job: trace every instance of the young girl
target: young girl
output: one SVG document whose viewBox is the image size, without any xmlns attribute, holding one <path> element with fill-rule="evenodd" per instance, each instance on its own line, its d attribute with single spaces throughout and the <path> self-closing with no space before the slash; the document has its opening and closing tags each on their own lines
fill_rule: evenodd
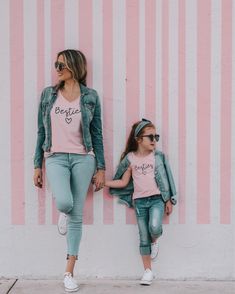
<svg viewBox="0 0 235 294">
<path fill-rule="evenodd" d="M 134 124 L 128 139 L 125 150 L 121 157 L 121 161 L 113 180 L 104 182 L 106 186 L 111 188 L 110 193 L 119 197 L 119 201 L 125 203 L 130 207 L 134 206 L 138 225 L 140 241 L 140 253 L 142 257 L 143 265 L 145 270 L 140 282 L 143 285 L 150 285 L 154 277 L 151 268 L 151 261 L 156 261 L 158 250 L 158 239 L 162 233 L 162 220 L 165 212 L 168 216 L 172 211 L 172 204 L 176 204 L 175 196 L 176 192 L 173 177 L 168 163 L 163 153 L 156 150 L 156 142 L 160 139 L 155 127 L 149 120 L 144 119 Z"/>
</svg>

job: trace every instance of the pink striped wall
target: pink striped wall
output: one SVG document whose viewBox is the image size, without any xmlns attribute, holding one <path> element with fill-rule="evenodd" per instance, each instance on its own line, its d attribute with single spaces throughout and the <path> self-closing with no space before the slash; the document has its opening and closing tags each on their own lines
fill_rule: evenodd
<svg viewBox="0 0 235 294">
<path fill-rule="evenodd" d="M 103 122 L 104 128 L 104 137 L 106 160 L 106 173 L 112 174 L 113 168 L 113 104 L 113 45 L 113 37 L 112 33 L 113 29 L 113 12 L 112 1 L 107 0 L 103 0 L 103 51 L 103 106 L 104 118 Z M 104 190 L 103 215 L 103 220 L 104 224 L 113 224 L 113 199 L 109 195 L 108 189 L 106 187 Z"/>
<path fill-rule="evenodd" d="M 24 38 L 23 23 L 23 0 L 21 1 L 10 1 L 10 33 L 11 37 L 10 42 L 10 72 L 11 76 L 10 83 L 10 91 L 11 95 L 10 99 L 11 105 L 11 122 L 10 120 L 11 128 L 11 176 L 12 186 L 11 188 L 12 192 L 11 199 L 12 205 L 11 209 L 12 213 L 12 224 L 24 224 L 25 220 L 25 198 L 24 175 L 23 171 L 24 169 L 24 94 L 23 82 L 24 78 L 23 74 L 24 64 L 24 53 L 23 42 Z"/>
<path fill-rule="evenodd" d="M 37 61 L 37 86 L 39 101 L 40 97 L 40 93 L 44 86 L 44 82 L 45 78 L 44 71 L 45 70 L 44 65 L 45 44 L 44 39 L 44 32 L 45 28 L 44 23 L 44 2 L 43 0 L 39 0 L 38 2 L 37 0 L 37 9 L 38 13 L 37 18 L 37 51 L 38 56 Z M 46 206 L 45 202 L 46 192 L 45 185 L 44 185 L 43 184 L 43 188 L 38 190 L 38 223 L 42 225 L 45 224 L 46 220 L 46 213 L 45 215 Z M 45 184 L 45 168 L 43 166 L 43 183 Z"/>
<path fill-rule="evenodd" d="M 92 18 L 93 14 L 92 7 L 92 0 L 83 1 L 85 0 L 79 0 L 78 22 L 79 32 L 79 48 L 86 56 L 88 64 L 87 67 L 88 72 L 87 83 L 88 87 L 92 87 L 92 78 L 93 74 L 92 69 L 92 55 L 93 45 L 92 38 L 93 34 L 92 29 Z M 92 224 L 94 220 L 93 217 L 93 211 L 94 207 L 93 204 L 94 200 L 93 197 L 94 197 L 92 188 L 90 186 L 89 190 L 85 205 L 84 224 Z"/>
<path fill-rule="evenodd" d="M 127 134 L 127 138 L 130 131 L 131 127 L 133 123 L 139 120 L 139 97 L 140 93 L 139 86 L 140 82 L 139 77 L 139 1 L 131 0 L 126 2 L 126 116 Z M 127 224 L 131 224 L 135 223 L 135 218 L 133 210 L 127 208 L 126 215 Z"/>
<path fill-rule="evenodd" d="M 210 143 L 210 105 L 211 101 L 210 90 L 210 82 L 211 74 L 210 70 L 211 66 L 210 62 L 211 58 L 211 20 L 210 16 L 211 2 L 210 0 L 198 0 L 198 14 L 197 19 L 198 23 L 197 38 L 197 90 L 197 116 L 201 118 L 197 120 L 197 219 L 198 223 L 210 223 Z"/>
<path fill-rule="evenodd" d="M 231 178 L 231 158 L 232 154 L 231 145 L 232 128 L 231 119 L 232 112 L 231 108 L 232 102 L 232 8 L 233 2 L 230 0 L 222 1 L 222 23 L 221 62 L 221 106 L 221 174 L 221 189 L 220 193 L 221 223 L 226 224 L 231 222 Z"/>
<path fill-rule="evenodd" d="M 168 0 L 121 0 L 125 5 L 120 6 L 125 19 L 124 32 L 125 38 L 118 40 L 118 46 L 123 49 L 125 63 L 123 67 L 117 67 L 120 61 L 114 58 L 116 36 L 113 23 L 119 12 L 114 9 L 117 0 L 100 0 L 96 4 L 91 0 L 78 0 L 75 13 L 77 26 L 74 30 L 78 33 L 78 44 L 70 40 L 76 47 L 84 52 L 88 61 L 88 86 L 93 87 L 94 79 L 94 63 L 99 68 L 94 57 L 96 50 L 102 52 L 102 62 L 100 63 L 99 94 L 101 98 L 104 131 L 105 154 L 107 165 L 106 177 L 111 178 L 115 168 L 113 158 L 118 155 L 114 153 L 114 139 L 120 132 L 114 119 L 114 104 L 119 102 L 118 97 L 114 100 L 114 70 L 125 68 L 125 73 L 117 75 L 120 85 L 125 84 L 125 103 L 118 117 L 127 127 L 120 131 L 127 136 L 133 123 L 141 118 L 143 113 L 157 125 L 161 136 L 162 149 L 168 156 L 178 179 L 178 194 L 177 223 L 186 224 L 189 217 L 189 211 L 195 211 L 195 220 L 197 224 L 211 224 L 216 217 L 214 213 L 219 210 L 219 224 L 231 224 L 234 213 L 231 188 L 233 175 L 232 170 L 232 140 L 235 135 L 232 124 L 232 89 L 234 58 L 232 26 L 234 16 L 232 13 L 234 0 L 221 0 L 221 10 L 212 11 L 212 0 L 176 0 L 178 9 L 174 13 L 178 14 L 176 24 L 178 45 L 175 49 L 175 56 L 178 65 L 176 77 L 178 89 L 175 93 L 175 104 L 178 118 L 174 126 L 175 135 L 178 141 L 178 151 L 173 153 L 169 147 L 172 124 L 169 123 L 172 113 L 171 101 L 172 93 L 170 80 L 172 76 L 169 58 L 169 44 L 174 32 L 169 18 L 172 2 Z M 24 85 L 31 87 L 30 81 L 26 81 L 24 75 L 24 0 L 14 1 L 9 1 L 10 55 L 9 63 L 10 67 L 10 95 L 9 100 L 11 112 L 10 123 L 11 151 L 11 220 L 11 224 L 24 225 L 26 212 L 30 207 L 25 199 L 26 182 L 24 172 L 24 156 L 33 156 L 35 142 L 32 141 L 31 154 L 25 154 L 24 117 Z M 50 0 L 46 2 L 42 0 L 35 0 L 37 4 L 37 28 L 35 32 L 37 43 L 37 87 L 32 102 L 36 109 L 41 90 L 47 85 L 46 76 L 55 82 L 53 65 L 57 52 L 65 48 L 65 40 L 69 40 L 68 31 L 65 30 L 65 23 L 71 21 L 64 5 L 73 5 L 74 1 L 58 0 Z M 217 170 L 211 163 L 211 151 L 216 144 L 211 133 L 211 124 L 213 98 L 211 94 L 211 83 L 215 74 L 220 76 L 221 87 L 219 116 L 220 120 L 220 154 L 219 179 L 220 183 L 219 200 L 211 206 L 213 201 L 211 175 L 216 175 Z M 192 84 L 191 75 L 186 76 L 187 56 L 191 56 L 191 46 L 195 46 L 196 74 L 196 108 L 191 110 L 196 119 L 196 129 L 187 118 L 187 108 L 193 105 L 192 97 L 188 97 L 186 89 Z M 220 47 L 221 57 L 220 61 L 221 65 L 220 72 L 214 73 L 212 69 L 212 13 L 216 13 L 221 29 Z M 49 214 L 52 224 L 57 223 L 57 213 L 53 200 L 51 212 L 46 205 L 47 190 L 38 191 L 34 189 L 37 197 L 38 224 L 44 225 Z M 116 223 L 113 199 L 106 188 L 102 193 L 103 205 L 98 207 L 102 210 L 102 223 L 111 225 Z M 85 207 L 84 223 L 92 225 L 96 223 L 95 205 L 92 185 L 90 187 Z M 188 28 L 187 13 L 192 3 L 196 6 L 194 25 L 196 32 L 195 44 L 189 44 L 186 32 Z M 191 160 L 187 156 L 190 147 L 186 130 L 191 129 L 196 140 L 195 166 L 191 165 Z M 190 179 L 187 169 L 194 171 L 195 177 L 191 180 L 196 182 L 195 200 L 188 192 L 186 179 Z M 133 210 L 126 209 L 125 220 L 126 224 L 136 224 Z M 102 41 L 98 45 L 94 41 L 94 26 Z M 36 116 L 35 122 L 27 122 L 32 125 L 32 139 L 36 135 Z M 98 13 L 102 13 L 102 21 L 96 24 L 93 17 Z M 158 57 L 157 44 L 161 46 L 160 63 Z M 171 218 L 166 218 L 165 224 L 171 223 Z M 49 13 L 50 19 L 46 21 L 45 16 Z M 49 45 L 45 38 L 50 35 Z M 162 15 L 159 23 L 157 15 Z M 157 94 L 161 88 L 161 97 Z M 50 59 L 50 66 L 45 63 Z M 144 92 L 144 98 L 139 94 Z M 125 75 L 125 80 L 120 78 Z M 144 81 L 139 78 L 144 76 Z"/>
</svg>

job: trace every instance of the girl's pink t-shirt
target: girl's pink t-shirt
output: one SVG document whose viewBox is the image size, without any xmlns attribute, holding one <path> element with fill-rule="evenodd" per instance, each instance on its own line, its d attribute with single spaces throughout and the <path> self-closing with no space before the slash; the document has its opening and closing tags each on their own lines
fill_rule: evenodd
<svg viewBox="0 0 235 294">
<path fill-rule="evenodd" d="M 59 90 L 58 96 L 51 110 L 51 122 L 52 138 L 52 142 L 51 153 L 59 152 L 70 153 L 83 154 L 87 154 L 85 147 L 83 143 L 81 124 L 80 97 L 71 102 L 70 102 L 62 96 L 61 92 Z"/>
<path fill-rule="evenodd" d="M 132 152 L 128 153 L 128 158 L 130 162 L 130 166 L 132 171 L 132 175 L 134 187 L 134 190 L 133 199 L 146 197 L 151 196 L 158 194 L 160 194 L 160 190 L 158 188 L 155 180 L 155 176 L 154 172 L 155 168 L 155 161 L 154 154 L 152 151 L 149 155 L 142 157 L 137 156 Z"/>
</svg>

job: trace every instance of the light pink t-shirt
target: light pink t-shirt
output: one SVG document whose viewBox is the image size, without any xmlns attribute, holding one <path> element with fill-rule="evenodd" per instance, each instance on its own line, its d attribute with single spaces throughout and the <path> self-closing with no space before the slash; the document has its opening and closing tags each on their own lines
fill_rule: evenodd
<svg viewBox="0 0 235 294">
<path fill-rule="evenodd" d="M 155 168 L 155 161 L 154 154 L 152 151 L 149 155 L 142 157 L 137 156 L 132 152 L 128 153 L 128 158 L 130 162 L 130 166 L 132 171 L 132 175 L 134 187 L 134 190 L 133 199 L 146 197 L 155 195 L 160 193 L 155 180 L 155 176 L 154 172 Z"/>
<path fill-rule="evenodd" d="M 62 96 L 61 92 L 59 90 L 58 96 L 51 110 L 51 120 L 52 138 L 52 142 L 51 153 L 58 152 L 70 153 L 83 154 L 87 154 L 83 142 L 81 124 L 80 97 L 71 102 L 70 102 Z"/>
</svg>

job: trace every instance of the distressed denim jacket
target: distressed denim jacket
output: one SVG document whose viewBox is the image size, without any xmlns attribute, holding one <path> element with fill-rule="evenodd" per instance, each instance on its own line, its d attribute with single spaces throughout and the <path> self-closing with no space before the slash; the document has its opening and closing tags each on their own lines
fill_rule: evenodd
<svg viewBox="0 0 235 294">
<path fill-rule="evenodd" d="M 97 164 L 97 169 L 105 169 L 105 165 L 103 145 L 102 125 L 101 118 L 101 110 L 99 98 L 97 93 L 95 90 L 88 88 L 81 84 L 80 83 L 81 95 L 80 99 L 81 115 L 81 121 L 83 138 L 83 142 L 85 146 L 87 152 L 93 150 L 96 158 Z M 41 98 L 38 113 L 38 132 L 37 141 L 34 159 L 34 168 L 41 168 L 45 151 L 50 152 L 52 142 L 51 125 L 51 118 L 50 113 L 54 103 L 57 98 L 57 91 L 55 87 L 47 87 L 42 91 Z"/>
<path fill-rule="evenodd" d="M 161 193 L 162 198 L 165 203 L 169 200 L 175 205 L 177 201 L 175 196 L 176 194 L 176 190 L 171 170 L 168 162 L 164 154 L 156 149 L 155 154 L 155 179 L 158 187 Z M 132 176 L 127 186 L 123 188 L 110 188 L 110 194 L 114 195 L 119 197 L 119 202 L 125 204 L 129 207 L 133 207 L 132 197 L 134 190 L 133 180 Z M 124 173 L 130 165 L 130 161 L 128 159 L 128 154 L 120 163 L 118 167 L 115 175 L 113 180 L 121 179 Z"/>
</svg>

